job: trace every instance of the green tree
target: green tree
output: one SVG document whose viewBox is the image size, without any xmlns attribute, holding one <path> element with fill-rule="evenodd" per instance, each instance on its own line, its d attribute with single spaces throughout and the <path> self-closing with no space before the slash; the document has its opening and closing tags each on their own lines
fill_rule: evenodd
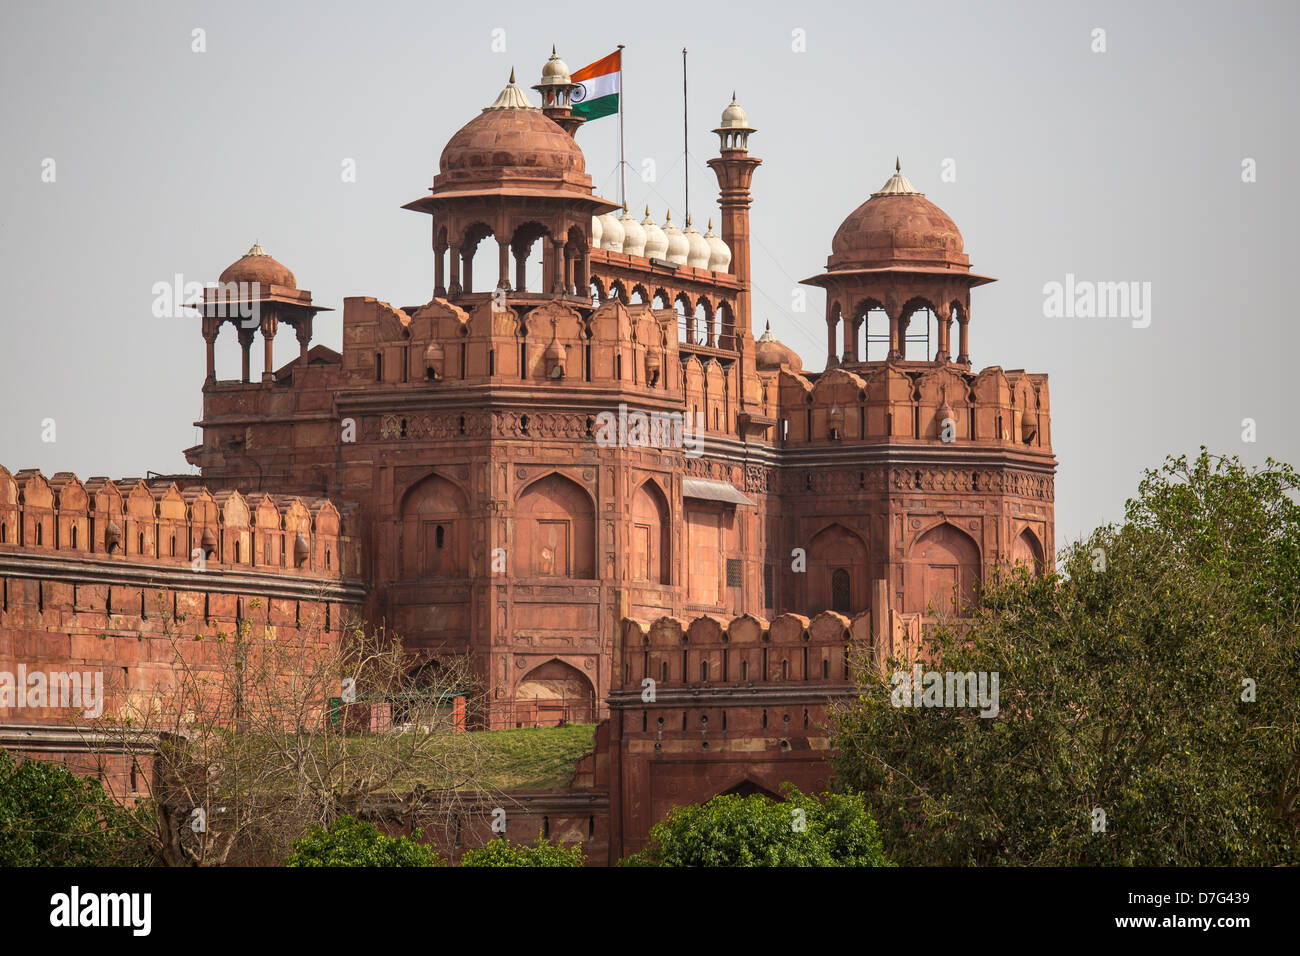
<svg viewBox="0 0 1300 956">
<path fill-rule="evenodd" d="M 986 583 L 980 606 L 964 627 L 936 627 L 927 670 L 998 673 L 1000 713 L 988 720 L 972 709 L 896 707 L 891 702 L 893 668 L 911 669 L 912 661 L 894 661 L 882 675 L 863 671 L 860 696 L 835 714 L 836 768 L 846 784 L 868 794 L 891 858 L 905 864 L 1132 865 L 1256 865 L 1300 862 L 1300 628 L 1300 507 L 1296 505 L 1297 476 L 1290 466 L 1272 461 L 1254 470 L 1203 450 L 1197 459 L 1172 458 L 1146 475 L 1119 525 L 1107 526 L 1063 551 L 1058 573 L 1035 578 L 1021 569 Z"/>
<path fill-rule="evenodd" d="M 652 827 L 647 849 L 623 861 L 627 865 L 676 866 L 887 866 L 878 830 L 860 794 L 805 795 L 788 784 L 783 790 L 784 801 L 776 801 L 762 795 L 718 795 L 704 804 L 675 808 L 665 820 Z"/>
<path fill-rule="evenodd" d="M 57 764 L 38 760 L 15 761 L 8 752 L 0 749 L 0 866 L 68 866 L 147 865 L 150 861 L 149 847 L 138 838 L 139 829 L 135 817 L 148 817 L 147 808 L 124 809 L 109 796 L 97 780 L 79 777 Z"/>
<path fill-rule="evenodd" d="M 532 845 L 513 843 L 504 838 L 494 839 L 483 847 L 469 850 L 462 855 L 460 865 L 470 867 L 580 867 L 585 865 L 586 858 L 581 846 L 552 843 L 539 835 L 538 841 Z"/>
<path fill-rule="evenodd" d="M 422 831 L 416 830 L 411 838 L 403 836 L 389 837 L 367 822 L 343 814 L 326 829 L 314 825 L 292 845 L 292 851 L 284 863 L 290 867 L 418 867 L 443 865 L 443 861 L 433 848 L 420 842 Z"/>
</svg>

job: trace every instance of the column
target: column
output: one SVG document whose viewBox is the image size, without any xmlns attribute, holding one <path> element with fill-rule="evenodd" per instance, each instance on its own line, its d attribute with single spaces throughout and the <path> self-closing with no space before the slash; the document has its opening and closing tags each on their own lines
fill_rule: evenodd
<svg viewBox="0 0 1300 956">
<path fill-rule="evenodd" d="M 509 242 L 498 238 L 499 266 L 499 274 L 497 288 L 510 289 L 509 267 L 510 249 Z M 522 290 L 522 283 L 518 286 Z"/>
<path fill-rule="evenodd" d="M 887 362 L 895 362 L 900 360 L 902 353 L 900 348 L 900 344 L 903 333 L 901 327 L 901 320 L 891 315 L 889 318 L 889 349 L 887 357 Z"/>
<path fill-rule="evenodd" d="M 566 240 L 562 238 L 553 238 L 551 242 L 551 250 L 549 276 L 549 287 L 552 294 L 563 295 L 571 287 L 569 283 L 569 262 L 566 252 Z"/>
<path fill-rule="evenodd" d="M 841 319 L 843 326 L 843 363 L 857 363 L 857 350 L 856 327 L 851 316 L 842 314 Z"/>
<path fill-rule="evenodd" d="M 273 314 L 262 317 L 261 329 L 264 341 L 264 369 L 261 381 L 267 384 L 273 380 L 273 340 L 278 328 L 278 320 Z"/>
<path fill-rule="evenodd" d="M 451 270 L 450 283 L 447 291 L 451 297 L 459 296 L 462 291 L 460 266 L 461 262 L 460 246 L 452 243 L 449 247 L 449 263 Z"/>
<path fill-rule="evenodd" d="M 461 273 L 462 279 L 462 289 L 465 294 L 469 294 L 473 292 L 473 255 L 474 249 L 467 252 L 462 251 L 461 255 L 462 259 Z"/>
<path fill-rule="evenodd" d="M 206 345 L 206 381 L 210 383 L 216 381 L 215 368 L 215 343 L 220 327 L 220 323 L 211 323 L 205 320 L 204 324 L 203 335 Z"/>
<path fill-rule="evenodd" d="M 959 364 L 970 365 L 968 334 L 969 317 L 959 314 L 958 320 L 959 326 L 959 352 L 957 360 Z"/>
<path fill-rule="evenodd" d="M 242 353 L 242 374 L 241 381 L 246 384 L 251 381 L 250 353 L 256 329 L 239 326 L 238 331 L 238 339 Z"/>
<path fill-rule="evenodd" d="M 838 364 L 835 347 L 835 323 L 832 317 L 828 315 L 827 320 L 828 340 L 827 370 Z"/>
<path fill-rule="evenodd" d="M 306 369 L 309 361 L 308 357 L 312 326 L 312 318 L 309 316 L 299 320 L 295 330 L 297 340 L 300 346 L 299 362 L 302 369 Z"/>
<path fill-rule="evenodd" d="M 435 248 L 435 286 L 434 293 L 435 297 L 445 297 L 446 293 L 445 282 L 445 256 L 446 248 L 439 249 Z"/>
</svg>

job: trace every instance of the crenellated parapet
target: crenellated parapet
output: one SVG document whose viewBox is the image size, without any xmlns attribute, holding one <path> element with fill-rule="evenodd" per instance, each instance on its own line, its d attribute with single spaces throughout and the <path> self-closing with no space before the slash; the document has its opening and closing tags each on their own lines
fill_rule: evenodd
<svg viewBox="0 0 1300 956">
<path fill-rule="evenodd" d="M 48 478 L 33 468 L 12 473 L 0 465 L 0 555 L 9 563 L 22 556 L 163 568 L 270 574 L 287 578 L 341 583 L 360 578 L 361 558 L 348 522 L 355 508 L 346 504 L 342 510 L 329 499 L 265 493 L 246 496 L 235 490 L 214 490 L 176 478 L 110 480 L 101 476 L 83 481 L 65 471 Z"/>
<path fill-rule="evenodd" d="M 956 365 L 935 364 L 913 368 L 877 362 L 874 366 L 837 367 L 818 373 L 804 373 L 784 367 L 766 375 L 765 411 L 777 420 L 777 441 L 785 447 L 851 445 L 855 443 L 922 443 L 950 449 L 979 445 L 992 445 L 1051 459 L 1048 376 L 992 366 L 976 374 Z"/>
<path fill-rule="evenodd" d="M 31 757 L 62 760 L 82 772 L 97 772 L 125 795 L 136 795 L 148 762 L 133 763 L 129 755 L 88 754 L 83 730 L 86 717 L 138 714 L 174 677 L 181 660 L 189 666 L 220 667 L 223 634 L 243 633 L 252 641 L 296 641 L 325 648 L 343 638 L 346 621 L 357 615 L 366 596 L 352 506 L 338 507 L 331 500 L 278 494 L 245 495 L 192 483 L 182 476 L 156 479 L 80 479 L 67 472 L 47 477 L 33 468 L 12 473 L 0 466 L 0 673 L 21 686 L 41 674 L 51 687 L 73 674 L 83 688 L 94 687 L 94 700 L 23 694 L 0 703 L 0 737 L 7 749 Z"/>
<path fill-rule="evenodd" d="M 637 707 L 650 680 L 656 694 L 701 696 L 742 690 L 839 692 L 853 685 L 853 669 L 868 661 L 879 663 L 906 652 L 919 636 L 911 615 L 891 615 L 883 609 L 848 615 L 826 610 L 811 617 L 786 612 L 770 620 L 748 614 L 728 618 L 705 614 L 690 621 L 666 616 L 653 621 L 624 618 L 620 626 L 619 660 L 611 693 L 626 696 L 629 704 Z"/>
</svg>

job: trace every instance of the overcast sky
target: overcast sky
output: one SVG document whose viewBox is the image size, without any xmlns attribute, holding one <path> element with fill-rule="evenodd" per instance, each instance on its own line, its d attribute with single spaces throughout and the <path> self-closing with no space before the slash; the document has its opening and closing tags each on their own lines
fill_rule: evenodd
<svg viewBox="0 0 1300 956">
<path fill-rule="evenodd" d="M 0 364 L 0 464 L 116 477 L 188 470 L 180 450 L 197 442 L 205 353 L 197 319 L 153 317 L 154 283 L 211 280 L 257 240 L 332 312 L 317 320 L 317 341 L 339 348 L 343 297 L 368 294 L 401 306 L 428 301 L 434 280 L 427 217 L 398 208 L 428 191 L 444 141 L 497 95 L 514 65 L 524 87 L 536 82 L 553 42 L 573 70 L 624 45 L 629 205 L 681 219 L 686 164 L 697 225 L 716 213 L 716 182 L 704 163 L 718 148 L 711 132 L 734 87 L 755 128 L 750 151 L 765 160 L 754 179 L 752 208 L 755 335 L 765 322 L 815 370 L 825 365 L 824 297 L 810 288 L 805 313 L 794 311 L 796 281 L 822 271 L 837 224 L 889 178 L 897 154 L 910 181 L 957 221 L 975 271 L 1000 279 L 972 293 L 972 362 L 1048 373 L 1059 469 L 1056 488 L 1057 546 L 1120 514 L 1144 468 L 1202 445 L 1258 463 L 1268 455 L 1300 464 L 1300 436 L 1288 400 L 1300 335 L 1290 311 L 1298 190 L 1284 163 L 1296 163 L 1297 3 L 886 3 L 606 4 L 374 2 L 6 2 L 0 14 L 0 268 L 6 300 Z M 1149 320 L 1045 316 L 1045 283 L 1079 281 L 1151 283 Z M 599 192 L 617 197 L 617 120 L 604 118 L 578 133 Z M 682 163 L 681 48 L 690 48 L 690 161 Z M 221 378 L 238 375 L 238 350 L 228 327 L 218 357 Z M 291 333 L 280 334 L 277 361 L 297 353 Z M 1243 418 L 1255 419 L 1257 441 L 1243 442 Z M 42 441 L 44 419 L 55 419 L 55 442 Z M 344 160 L 355 161 L 356 182 L 343 182 Z"/>
</svg>

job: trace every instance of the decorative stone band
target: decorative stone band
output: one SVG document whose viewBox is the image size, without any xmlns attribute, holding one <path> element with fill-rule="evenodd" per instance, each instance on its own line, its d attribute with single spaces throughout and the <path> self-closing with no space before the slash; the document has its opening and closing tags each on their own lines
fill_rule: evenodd
<svg viewBox="0 0 1300 956">
<path fill-rule="evenodd" d="M 94 752 L 100 754 L 107 753 L 134 754 L 154 746 L 158 735 L 153 732 L 120 733 L 109 735 L 74 726 L 20 724 L 2 723 L 0 727 L 0 748 L 12 752 L 32 752 L 41 754 Z"/>
<path fill-rule="evenodd" d="M 657 688 L 654 701 L 648 703 L 639 690 L 611 692 L 606 699 L 611 708 L 629 710 L 645 710 L 660 706 L 680 708 L 684 705 L 695 707 L 708 707 L 729 705 L 823 702 L 831 698 L 852 698 L 859 692 L 855 685 L 843 682 L 831 683 L 812 682 L 798 689 L 785 686 L 746 686 L 736 683 L 711 686 L 705 688 L 661 686 Z"/>
<path fill-rule="evenodd" d="M 144 565 L 119 561 L 60 557 L 53 555 L 0 551 L 0 577 L 35 579 L 85 585 L 100 584 L 242 594 L 253 596 L 359 604 L 365 599 L 366 590 L 361 584 L 345 584 L 331 579 L 290 577 L 274 572 L 234 572 L 211 566 L 203 572 L 163 565 Z"/>
</svg>

